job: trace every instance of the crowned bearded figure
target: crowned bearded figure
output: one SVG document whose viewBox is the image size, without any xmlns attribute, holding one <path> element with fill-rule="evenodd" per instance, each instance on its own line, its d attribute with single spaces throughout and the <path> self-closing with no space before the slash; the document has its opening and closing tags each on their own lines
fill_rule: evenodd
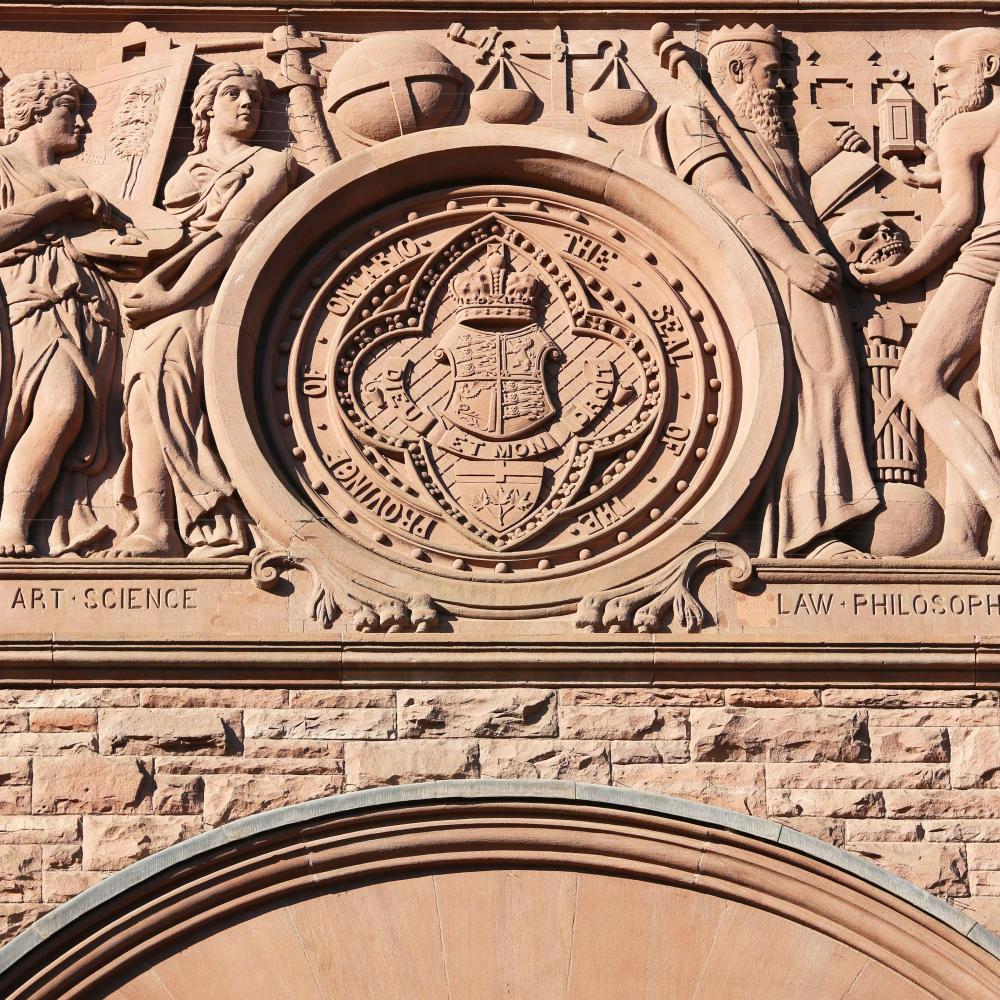
<svg viewBox="0 0 1000 1000">
<path fill-rule="evenodd" d="M 6 312 L 0 321 L 0 474 L 3 478 L 3 502 L 0 511 L 0 556 L 31 556 L 41 547 L 50 555 L 84 551 L 107 530 L 93 509 L 92 490 L 107 460 L 106 405 L 115 372 L 120 321 L 116 301 L 103 277 L 75 250 L 65 231 L 73 219 L 107 220 L 110 211 L 104 200 L 58 160 L 79 150 L 85 125 L 80 113 L 81 85 L 68 73 L 41 71 L 14 77 L 4 89 L 3 110 L 7 131 L 0 155 L 0 280 Z M 34 541 L 29 540 L 32 524 L 47 505 L 46 528 Z"/>
<path fill-rule="evenodd" d="M 202 342 L 219 281 L 246 237 L 291 187 L 294 165 L 291 155 L 252 144 L 261 115 L 265 83 L 259 71 L 232 62 L 212 66 L 202 77 L 193 95 L 194 150 L 165 188 L 164 207 L 183 221 L 189 239 L 179 252 L 144 278 L 124 300 L 125 313 L 135 330 L 125 362 L 124 460 L 117 479 L 117 494 L 130 522 L 109 553 L 115 556 L 155 556 L 188 554 L 199 558 L 245 553 L 250 543 L 245 516 L 213 443 L 204 404 Z"/>
<path fill-rule="evenodd" d="M 833 255 L 818 248 L 820 228 L 809 196 L 808 178 L 789 140 L 779 110 L 779 92 L 781 35 L 772 27 L 720 28 L 709 41 L 708 66 L 720 114 L 695 98 L 672 105 L 666 118 L 666 146 L 674 171 L 718 206 L 767 264 L 783 300 L 791 335 L 793 394 L 791 421 L 764 527 L 760 553 L 767 555 L 802 555 L 831 558 L 861 555 L 836 535 L 846 524 L 874 510 L 880 502 L 867 462 L 860 416 L 859 379 L 846 309 L 840 293 L 841 273 Z M 841 149 L 856 149 L 864 142 L 855 130 L 845 127 L 836 136 Z M 786 197 L 780 205 L 773 196 L 775 181 Z"/>
</svg>

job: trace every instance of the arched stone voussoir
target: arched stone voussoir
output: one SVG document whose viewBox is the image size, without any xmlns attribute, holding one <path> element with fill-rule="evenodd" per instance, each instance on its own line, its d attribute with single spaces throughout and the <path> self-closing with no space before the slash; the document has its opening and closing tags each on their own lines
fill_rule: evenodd
<svg viewBox="0 0 1000 1000">
<path fill-rule="evenodd" d="M 1000 941 L 960 911 L 859 858 L 769 821 L 697 803 L 622 789 L 551 781 L 450 781 L 370 790 L 304 803 L 236 821 L 140 861 L 45 916 L 0 952 L 0 989 L 11 1000 L 147 1000 L 312 998 L 565 997 L 811 998 L 983 998 L 1000 996 Z"/>
</svg>

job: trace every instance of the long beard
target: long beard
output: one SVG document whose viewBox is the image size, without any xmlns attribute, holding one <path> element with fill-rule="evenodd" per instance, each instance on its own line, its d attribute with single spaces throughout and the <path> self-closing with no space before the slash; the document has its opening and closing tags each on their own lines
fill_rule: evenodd
<svg viewBox="0 0 1000 1000">
<path fill-rule="evenodd" d="M 927 118 L 927 127 L 928 143 L 933 149 L 936 145 L 936 141 L 945 123 L 958 114 L 978 110 L 985 106 L 988 100 L 988 92 L 985 78 L 981 75 L 972 87 L 965 93 L 958 98 L 944 98 L 929 114 Z"/>
<path fill-rule="evenodd" d="M 786 136 L 780 111 L 778 91 L 774 89 L 761 89 L 752 81 L 748 81 L 735 102 L 733 109 L 737 116 L 751 122 L 763 138 L 773 146 L 780 147 L 785 146 Z"/>
</svg>

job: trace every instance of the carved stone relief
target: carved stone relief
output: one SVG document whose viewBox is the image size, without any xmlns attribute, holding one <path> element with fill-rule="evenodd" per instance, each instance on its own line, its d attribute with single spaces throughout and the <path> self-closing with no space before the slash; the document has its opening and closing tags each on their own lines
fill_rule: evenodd
<svg viewBox="0 0 1000 1000">
<path fill-rule="evenodd" d="M 0 557 L 24 559 L 20 574 L 58 574 L 56 557 L 83 557 L 84 573 L 154 577 L 175 559 L 202 573 L 213 559 L 261 588 L 254 601 L 293 601 L 296 628 L 456 630 L 509 620 L 541 622 L 564 633 L 764 629 L 776 614 L 769 574 L 834 572 L 843 560 L 859 577 L 917 567 L 931 583 L 989 569 L 1000 546 L 1000 380 L 994 332 L 1000 325 L 1000 219 L 994 183 L 1000 31 L 986 27 L 860 33 L 854 26 L 715 23 L 708 29 L 659 24 L 595 30 L 532 21 L 341 31 L 319 14 L 235 35 L 220 28 L 189 36 L 134 24 L 103 32 L 101 57 L 80 70 L 17 67 L 3 86 L 4 145 L 0 146 L 0 411 L 2 415 Z"/>
</svg>

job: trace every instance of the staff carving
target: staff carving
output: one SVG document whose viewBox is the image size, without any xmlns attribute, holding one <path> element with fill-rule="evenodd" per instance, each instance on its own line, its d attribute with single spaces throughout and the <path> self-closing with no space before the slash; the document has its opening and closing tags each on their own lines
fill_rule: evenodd
<svg viewBox="0 0 1000 1000">
<path fill-rule="evenodd" d="M 664 24 L 652 30 L 652 43 L 663 65 L 688 88 L 689 99 L 672 104 L 666 120 L 666 154 L 678 176 L 700 190 L 733 220 L 740 232 L 767 264 L 780 291 L 790 327 L 795 366 L 792 425 L 782 457 L 777 490 L 768 508 L 761 553 L 780 556 L 857 557 L 860 553 L 837 535 L 844 526 L 874 510 L 880 503 L 867 463 L 860 421 L 858 374 L 845 307 L 840 291 L 842 276 L 838 265 L 819 237 L 819 227 L 804 173 L 783 126 L 777 104 L 777 85 L 781 67 L 781 35 L 772 27 L 720 28 L 709 41 L 708 64 L 713 90 L 702 83 L 682 47 Z M 850 128 L 836 136 L 841 149 L 855 148 L 860 137 Z"/>
</svg>

